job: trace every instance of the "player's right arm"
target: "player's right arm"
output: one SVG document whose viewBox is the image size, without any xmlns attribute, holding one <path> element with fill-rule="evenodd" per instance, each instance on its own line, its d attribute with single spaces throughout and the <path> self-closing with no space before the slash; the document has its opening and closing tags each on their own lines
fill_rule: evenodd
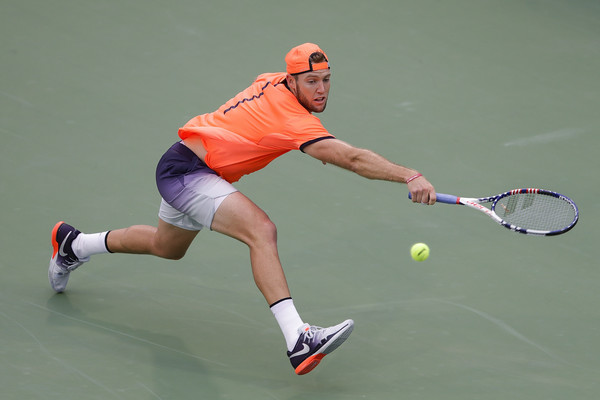
<svg viewBox="0 0 600 400">
<path fill-rule="evenodd" d="M 394 182 L 405 183 L 412 177 L 418 174 L 416 170 L 391 162 L 380 155 L 370 150 L 355 147 L 347 143 L 337 139 L 333 139 L 322 140 L 308 145 L 301 150 L 324 163 L 330 163 L 353 172 L 368 179 L 381 180 L 385 180 Z M 408 187 L 414 202 L 419 202 L 431 204 L 435 204 L 435 188 L 422 176 L 408 183 Z"/>
</svg>

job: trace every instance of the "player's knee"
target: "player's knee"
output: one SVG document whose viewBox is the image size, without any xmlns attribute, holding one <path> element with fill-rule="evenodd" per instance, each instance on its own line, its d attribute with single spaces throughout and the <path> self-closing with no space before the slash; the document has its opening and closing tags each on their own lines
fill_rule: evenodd
<svg viewBox="0 0 600 400">
<path fill-rule="evenodd" d="M 277 229 L 275 224 L 267 217 L 265 217 L 258 221 L 254 226 L 252 230 L 253 236 L 253 241 L 263 242 L 276 243 L 277 239 Z"/>
</svg>

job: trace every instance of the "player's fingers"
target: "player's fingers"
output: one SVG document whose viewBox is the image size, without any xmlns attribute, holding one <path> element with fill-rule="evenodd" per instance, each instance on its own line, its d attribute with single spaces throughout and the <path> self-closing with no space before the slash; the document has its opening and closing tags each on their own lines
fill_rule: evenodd
<svg viewBox="0 0 600 400">
<path fill-rule="evenodd" d="M 409 193 L 409 199 L 414 203 L 418 202 L 417 198 L 417 194 L 416 191 L 412 190 L 410 190 Z"/>
<path fill-rule="evenodd" d="M 415 203 L 422 203 L 424 202 L 423 198 L 423 194 L 421 190 L 414 190 L 412 194 L 412 201 Z"/>
<path fill-rule="evenodd" d="M 417 201 L 422 204 L 427 205 L 429 202 L 429 193 L 425 190 L 421 189 L 421 190 L 417 192 Z"/>
<path fill-rule="evenodd" d="M 435 204 L 437 199 L 436 200 L 436 196 L 435 189 L 434 191 L 432 187 L 432 189 L 429 193 L 429 205 L 433 205 Z"/>
</svg>

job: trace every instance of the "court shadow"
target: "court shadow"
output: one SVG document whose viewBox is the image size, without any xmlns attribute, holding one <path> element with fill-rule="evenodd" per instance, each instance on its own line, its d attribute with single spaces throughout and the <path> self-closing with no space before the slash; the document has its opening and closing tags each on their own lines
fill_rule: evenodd
<svg viewBox="0 0 600 400">
<path fill-rule="evenodd" d="M 214 376 L 209 372 L 224 365 L 193 354 L 179 337 L 126 326 L 110 321 L 91 318 L 84 309 L 75 306 L 67 293 L 53 295 L 48 300 L 46 306 L 49 312 L 47 321 L 53 329 L 77 330 L 79 336 L 82 329 L 89 330 L 90 335 L 103 335 L 123 342 L 125 346 L 131 348 L 134 364 L 141 365 L 142 369 L 149 365 L 153 370 L 151 379 L 144 375 L 136 374 L 138 381 L 132 384 L 129 389 L 148 394 L 148 398 L 175 398 L 179 399 L 220 398 L 218 387 L 214 383 Z M 113 365 L 109 362 L 106 366 L 108 375 L 119 369 L 133 368 L 122 364 L 123 354 L 115 354 Z M 118 350 L 99 347 L 93 350 L 88 348 L 89 351 L 102 351 L 104 361 L 107 356 Z M 150 354 L 149 359 L 143 356 L 144 352 Z M 90 364 L 96 361 L 90 359 Z"/>
</svg>

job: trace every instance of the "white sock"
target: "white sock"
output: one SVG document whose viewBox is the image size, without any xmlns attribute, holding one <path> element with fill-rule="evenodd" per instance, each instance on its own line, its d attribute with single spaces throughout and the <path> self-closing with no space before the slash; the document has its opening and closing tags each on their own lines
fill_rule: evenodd
<svg viewBox="0 0 600 400">
<path fill-rule="evenodd" d="M 81 233 L 76 237 L 72 244 L 72 248 L 76 256 L 80 259 L 84 259 L 96 254 L 107 253 L 109 252 L 106 246 L 106 237 L 109 232 L 103 232 L 101 233 L 87 234 Z"/>
<path fill-rule="evenodd" d="M 298 328 L 304 324 L 297 311 L 291 298 L 286 298 L 275 303 L 270 307 L 280 327 L 285 338 L 288 351 L 291 351 L 295 346 L 299 336 Z"/>
</svg>

